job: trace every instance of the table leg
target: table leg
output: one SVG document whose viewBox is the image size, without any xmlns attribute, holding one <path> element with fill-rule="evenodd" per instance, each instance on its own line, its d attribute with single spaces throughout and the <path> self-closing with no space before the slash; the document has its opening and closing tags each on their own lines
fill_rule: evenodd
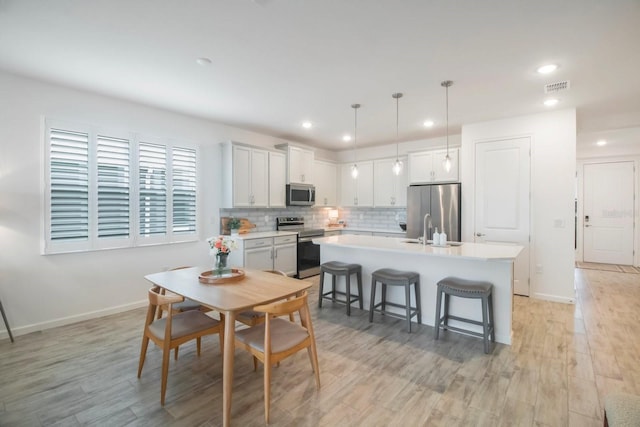
<svg viewBox="0 0 640 427">
<path fill-rule="evenodd" d="M 235 324 L 236 312 L 228 311 L 223 314 L 225 314 L 224 350 L 223 363 L 223 426 L 226 427 L 230 426 L 231 404 L 232 399 L 233 377 L 235 346 Z"/>
</svg>

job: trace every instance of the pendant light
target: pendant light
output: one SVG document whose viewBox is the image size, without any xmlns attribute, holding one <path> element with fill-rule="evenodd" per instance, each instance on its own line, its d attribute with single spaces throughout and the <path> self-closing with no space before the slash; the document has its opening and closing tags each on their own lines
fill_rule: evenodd
<svg viewBox="0 0 640 427">
<path fill-rule="evenodd" d="M 359 107 L 360 109 L 361 104 L 352 104 L 351 106 L 354 110 L 355 117 L 354 128 L 354 163 L 351 169 L 351 174 L 353 179 L 357 179 L 358 175 L 358 169 L 356 161 L 357 155 L 357 149 L 356 151 L 357 143 L 357 111 Z"/>
<path fill-rule="evenodd" d="M 399 143 L 398 131 L 399 123 L 399 109 L 398 105 L 399 103 L 399 99 L 404 95 L 401 93 L 395 93 L 391 95 L 396 101 L 396 159 L 392 168 L 393 172 L 396 176 L 400 175 L 402 168 L 402 163 L 399 159 L 399 147 L 398 149 Z"/>
<path fill-rule="evenodd" d="M 447 80 L 442 82 L 441 81 L 441 86 L 445 87 L 446 95 L 446 146 L 447 148 L 446 155 L 443 161 L 443 166 L 446 172 L 450 171 L 452 166 L 452 162 L 449 153 L 449 123 L 448 125 L 449 117 L 448 94 L 448 90 L 451 85 L 452 87 L 453 81 Z"/>
</svg>

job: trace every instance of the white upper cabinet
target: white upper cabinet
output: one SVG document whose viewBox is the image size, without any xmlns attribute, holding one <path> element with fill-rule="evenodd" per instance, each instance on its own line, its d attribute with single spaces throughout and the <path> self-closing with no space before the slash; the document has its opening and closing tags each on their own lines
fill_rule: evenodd
<svg viewBox="0 0 640 427">
<path fill-rule="evenodd" d="M 372 207 L 374 202 L 373 198 L 374 192 L 373 165 L 372 161 L 357 162 L 358 170 L 358 176 L 355 180 L 351 174 L 351 169 L 354 163 L 340 164 L 340 206 L 367 207 Z"/>
<path fill-rule="evenodd" d="M 285 207 L 286 199 L 285 189 L 286 183 L 286 155 L 283 153 L 269 152 L 269 207 Z"/>
<path fill-rule="evenodd" d="M 443 166 L 443 161 L 448 150 L 436 150 L 412 153 L 408 154 L 408 178 L 409 184 L 420 184 L 438 182 L 459 182 L 459 148 L 449 148 L 449 154 L 452 164 L 451 170 L 448 173 Z"/>
<path fill-rule="evenodd" d="M 224 143 L 222 147 L 222 172 L 221 176 L 222 204 L 226 208 L 237 207 L 268 207 L 269 163 L 268 151 L 231 143 Z"/>
<path fill-rule="evenodd" d="M 314 171 L 314 152 L 311 150 L 292 146 L 288 146 L 288 172 L 287 181 L 291 184 L 295 183 L 298 184 L 314 184 L 313 169 Z"/>
<path fill-rule="evenodd" d="M 395 158 L 374 160 L 374 207 L 406 207 L 407 185 L 407 157 L 401 157 L 400 160 L 403 165 L 400 175 L 395 175 L 392 169 L 396 159 Z"/>
<path fill-rule="evenodd" d="M 313 177 L 314 176 L 316 192 L 316 206 L 337 206 L 337 166 L 333 163 L 315 160 L 314 163 Z"/>
</svg>

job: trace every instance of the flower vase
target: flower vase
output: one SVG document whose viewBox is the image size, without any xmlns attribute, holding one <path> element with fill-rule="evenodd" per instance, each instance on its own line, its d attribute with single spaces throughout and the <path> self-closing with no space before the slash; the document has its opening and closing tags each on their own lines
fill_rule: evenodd
<svg viewBox="0 0 640 427">
<path fill-rule="evenodd" d="M 229 254 L 227 253 L 217 253 L 216 256 L 214 270 L 218 276 L 222 275 L 226 269 L 227 267 L 227 259 Z"/>
</svg>

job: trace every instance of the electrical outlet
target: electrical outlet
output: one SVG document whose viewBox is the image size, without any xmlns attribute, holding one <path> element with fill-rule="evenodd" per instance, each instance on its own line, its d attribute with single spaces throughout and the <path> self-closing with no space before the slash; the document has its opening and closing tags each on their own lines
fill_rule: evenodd
<svg viewBox="0 0 640 427">
<path fill-rule="evenodd" d="M 536 273 L 541 274 L 543 273 L 543 268 L 542 264 L 536 264 Z"/>
<path fill-rule="evenodd" d="M 265 215 L 264 218 L 266 224 L 268 224 L 269 220 L 269 215 Z"/>
<path fill-rule="evenodd" d="M 362 213 L 360 213 L 359 219 L 362 220 L 364 219 L 364 214 Z"/>
<path fill-rule="evenodd" d="M 400 216 L 397 212 L 395 215 L 395 221 L 399 221 L 400 217 Z"/>
</svg>

